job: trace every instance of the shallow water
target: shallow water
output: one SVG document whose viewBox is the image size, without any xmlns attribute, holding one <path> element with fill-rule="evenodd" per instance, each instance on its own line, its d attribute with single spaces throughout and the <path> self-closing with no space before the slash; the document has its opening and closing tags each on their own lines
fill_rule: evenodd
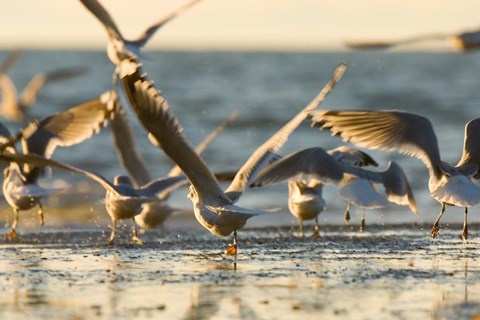
<svg viewBox="0 0 480 320">
<path fill-rule="evenodd" d="M 184 126 L 187 136 L 195 145 L 236 108 L 240 112 L 236 122 L 214 141 L 204 154 L 205 160 L 213 170 L 233 170 L 241 166 L 254 150 L 312 99 L 328 80 L 332 72 L 341 60 L 350 64 L 345 75 L 320 108 L 391 109 L 400 109 L 421 114 L 430 118 L 437 133 L 443 159 L 454 164 L 460 159 L 465 122 L 479 115 L 480 92 L 478 88 L 479 53 L 427 52 L 352 52 L 269 53 L 229 52 L 150 52 L 144 68 L 167 98 L 173 111 Z M 46 86 L 32 110 L 30 119 L 42 117 L 93 98 L 111 87 L 111 74 L 114 68 L 103 51 L 26 51 L 8 73 L 21 89 L 35 72 L 74 66 L 85 66 L 90 71 L 82 77 Z M 428 172 L 419 160 L 392 153 L 369 151 L 384 169 L 391 159 L 403 166 L 413 188 L 421 218 L 415 218 L 404 206 L 382 211 L 386 217 L 378 218 L 379 214 L 371 215 L 375 222 L 433 222 L 440 208 L 428 193 Z M 74 148 L 57 148 L 53 158 L 84 168 L 100 172 L 109 179 L 124 172 L 118 162 L 109 127 L 98 135 Z M 305 122 L 290 138 L 279 153 L 284 154 L 303 148 L 318 146 L 328 148 L 340 145 L 341 141 L 315 129 Z M 150 144 L 143 129 L 132 114 L 131 120 L 140 150 L 153 176 L 164 176 L 172 165 L 162 152 Z M 261 209 L 280 206 L 286 210 L 286 183 L 260 190 L 247 190 L 239 203 L 244 207 Z M 344 202 L 337 196 L 335 187 L 329 187 L 324 190 L 328 209 L 332 211 L 343 210 Z M 174 193 L 171 202 L 176 207 L 191 208 L 191 202 L 186 197 L 186 188 Z M 56 169 L 53 179 L 64 179 L 73 184 L 86 179 Z M 444 218 L 461 223 L 463 217 L 462 210 L 448 210 Z M 69 198 L 64 193 L 61 201 L 68 202 L 84 196 L 72 188 Z M 332 215 L 328 223 L 342 223 L 342 218 Z M 472 209 L 471 221 L 480 221 L 480 216 Z M 6 122 L 11 130 L 23 124 Z"/>
<path fill-rule="evenodd" d="M 429 225 L 369 226 L 369 231 L 362 233 L 349 226 L 323 226 L 320 239 L 307 238 L 299 239 L 286 228 L 247 229 L 239 233 L 239 254 L 237 259 L 223 255 L 222 251 L 229 239 L 221 239 L 202 231 L 176 232 L 172 230 L 161 233 L 153 231 L 143 235 L 144 246 L 129 244 L 126 233 L 122 234 L 113 248 L 106 245 L 107 235 L 95 229 L 77 229 L 28 233 L 9 243 L 1 241 L 0 280 L 0 314 L 3 319 L 122 319 L 145 318 L 194 319 L 316 319 L 321 318 L 390 319 L 473 319 L 480 316 L 480 299 L 476 293 L 480 290 L 480 257 L 478 235 L 464 244 L 459 237 L 461 226 L 444 226 L 440 239 L 432 241 L 428 236 Z M 472 225 L 470 230 L 480 230 L 480 225 Z"/>
</svg>

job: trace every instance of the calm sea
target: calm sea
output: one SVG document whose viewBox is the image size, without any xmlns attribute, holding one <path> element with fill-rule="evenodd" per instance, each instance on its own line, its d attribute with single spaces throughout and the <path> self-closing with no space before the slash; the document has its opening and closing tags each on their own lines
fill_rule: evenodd
<svg viewBox="0 0 480 320">
<path fill-rule="evenodd" d="M 346 74 L 321 107 L 331 109 L 400 109 L 429 117 L 437 133 L 442 159 L 455 164 L 461 156 L 464 126 L 467 121 L 480 116 L 480 92 L 479 88 L 480 56 L 475 53 L 349 52 L 287 53 L 206 52 L 149 52 L 144 68 L 163 92 L 183 126 L 187 137 L 195 145 L 234 110 L 240 111 L 237 121 L 221 134 L 205 152 L 204 158 L 213 170 L 230 170 L 239 168 L 253 151 L 310 101 L 324 85 L 340 61 L 346 61 L 349 65 Z M 78 51 L 26 51 L 9 73 L 20 90 L 36 72 L 72 66 L 86 66 L 89 72 L 78 78 L 47 85 L 30 113 L 31 118 L 40 118 L 93 98 L 111 87 L 111 75 L 114 68 L 103 51 L 94 52 Z M 421 217 L 417 218 L 405 207 L 393 206 L 379 214 L 367 216 L 370 221 L 396 222 L 413 221 L 433 221 L 441 207 L 429 197 L 427 169 L 419 160 L 397 154 L 374 151 L 370 152 L 383 169 L 390 160 L 396 160 L 403 166 L 413 187 Z M 66 149 L 57 149 L 54 158 L 79 167 L 99 172 L 110 180 L 115 175 L 124 173 L 118 162 L 109 127 L 81 145 Z M 307 147 L 318 146 L 329 148 L 343 144 L 339 139 L 309 127 L 306 121 L 292 136 L 280 152 L 284 154 Z M 239 204 L 246 207 L 262 209 L 276 207 L 287 208 L 287 190 L 286 183 L 261 190 L 247 190 Z M 172 165 L 165 155 L 147 141 L 145 132 L 132 114 L 132 121 L 140 151 L 154 176 L 164 176 Z M 325 193 L 328 209 L 323 218 L 330 222 L 339 222 L 343 220 L 344 201 L 336 195 L 336 187 L 328 187 Z M 180 189 L 172 198 L 172 205 L 191 209 L 191 203 L 186 197 L 186 189 Z M 444 221 L 463 221 L 462 209 L 448 209 Z M 86 179 L 55 170 L 52 176 L 73 182 Z M 470 217 L 471 221 L 479 220 L 480 210 L 473 208 Z M 4 122 L 12 131 L 22 124 Z M 7 52 L 0 52 L 1 60 Z"/>
</svg>

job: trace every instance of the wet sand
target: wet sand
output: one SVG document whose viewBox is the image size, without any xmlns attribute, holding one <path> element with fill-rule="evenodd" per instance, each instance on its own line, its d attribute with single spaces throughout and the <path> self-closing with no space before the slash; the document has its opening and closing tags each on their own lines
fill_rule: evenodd
<svg viewBox="0 0 480 320">
<path fill-rule="evenodd" d="M 120 231 L 113 247 L 107 247 L 108 229 L 89 226 L 62 228 L 54 227 L 28 230 L 12 241 L 0 240 L 0 314 L 2 319 L 131 319 L 139 318 L 190 319 L 424 319 L 480 319 L 480 263 L 479 240 L 480 224 L 470 225 L 471 239 L 465 243 L 460 239 L 461 225 L 443 225 L 440 238 L 432 241 L 429 237 L 430 224 L 367 225 L 367 232 L 357 232 L 357 226 L 322 226 L 320 238 L 297 238 L 290 227 L 248 228 L 239 232 L 239 254 L 236 259 L 222 253 L 230 238 L 218 238 L 195 226 L 182 223 L 183 228 L 170 227 L 166 231 L 152 230 L 142 234 L 143 245 L 129 244 L 129 228 Z"/>
</svg>

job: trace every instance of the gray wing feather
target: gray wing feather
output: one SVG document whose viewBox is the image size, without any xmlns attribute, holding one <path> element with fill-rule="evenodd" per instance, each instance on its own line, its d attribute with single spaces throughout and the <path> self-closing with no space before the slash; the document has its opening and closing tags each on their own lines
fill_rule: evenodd
<svg viewBox="0 0 480 320">
<path fill-rule="evenodd" d="M 149 133 L 155 139 L 157 143 L 164 151 L 183 171 L 202 198 L 227 203 L 231 202 L 223 193 L 217 180 L 201 158 L 197 155 L 186 139 L 183 134 L 183 129 L 178 120 L 170 111 L 166 100 L 160 91 L 153 86 L 153 83 L 148 80 L 138 64 L 133 61 L 123 60 L 118 67 L 119 75 L 122 81 L 125 94 L 138 117 L 140 121 Z"/>
<path fill-rule="evenodd" d="M 467 123 L 465 127 L 465 131 L 464 144 L 462 156 L 459 162 L 456 166 L 460 171 L 464 172 L 469 175 L 479 175 L 480 159 L 480 117 Z"/>
<path fill-rule="evenodd" d="M 220 133 L 224 131 L 227 126 L 234 122 L 239 112 L 235 111 L 228 117 L 228 118 L 218 125 L 216 129 L 209 134 L 195 149 L 195 152 L 199 155 L 201 155 L 207 147 Z M 181 170 L 177 165 L 169 171 L 168 176 L 175 176 L 181 174 Z"/>
<path fill-rule="evenodd" d="M 193 6 L 202 0 L 194 0 L 180 7 L 174 11 L 163 17 L 149 27 L 143 32 L 137 38 L 133 40 L 125 40 L 126 43 L 140 48 L 144 46 L 157 31 L 159 29 L 179 15 Z"/>
<path fill-rule="evenodd" d="M 81 3 L 96 17 L 106 30 L 110 38 L 113 38 L 124 41 L 124 39 L 120 31 L 115 22 L 106 9 L 96 0 L 80 0 Z"/>
<path fill-rule="evenodd" d="M 429 120 L 421 116 L 409 113 L 397 111 L 336 111 L 316 110 L 311 113 L 312 121 L 312 125 L 318 126 L 322 129 L 328 130 L 334 135 L 340 136 L 344 141 L 352 143 L 361 147 L 391 151 L 395 151 L 421 159 L 427 167 L 432 169 L 439 173 L 438 166 L 441 162 L 436 135 Z"/>
<path fill-rule="evenodd" d="M 331 156 L 322 149 L 323 148 L 310 148 L 295 152 L 276 161 L 267 166 L 257 175 L 251 186 L 262 186 L 276 183 L 291 179 L 295 179 L 300 180 L 302 176 L 306 175 L 311 177 L 326 184 L 338 184 L 343 179 L 344 173 L 342 166 Z"/>
<path fill-rule="evenodd" d="M 95 181 L 101 185 L 107 190 L 112 192 L 118 195 L 118 193 L 114 186 L 105 178 L 101 175 L 97 173 L 61 163 L 52 159 L 48 159 L 42 156 L 33 154 L 14 154 L 5 152 L 0 154 L 0 159 L 4 160 L 4 161 L 27 164 L 36 167 L 47 167 L 45 166 L 55 167 L 76 173 L 81 174 Z"/>
<path fill-rule="evenodd" d="M 176 176 L 174 177 L 167 177 L 154 180 L 143 186 L 137 191 L 141 194 L 145 194 L 146 196 L 157 195 L 167 192 L 171 192 L 179 188 L 188 184 L 188 179 L 183 176 Z"/>
<path fill-rule="evenodd" d="M 119 102 L 116 98 L 116 104 L 115 111 L 111 120 L 111 126 L 114 142 L 118 150 L 117 154 L 122 165 L 133 179 L 136 186 L 140 186 L 145 184 L 152 180 L 150 173 L 146 167 L 142 158 L 138 152 L 132 130 L 126 117 L 125 110 L 119 103 Z"/>
</svg>

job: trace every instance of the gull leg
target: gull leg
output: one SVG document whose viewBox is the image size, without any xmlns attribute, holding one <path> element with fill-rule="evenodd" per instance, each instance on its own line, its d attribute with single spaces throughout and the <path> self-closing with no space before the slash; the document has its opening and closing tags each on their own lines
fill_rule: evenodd
<svg viewBox="0 0 480 320">
<path fill-rule="evenodd" d="M 440 213 L 432 228 L 431 235 L 432 239 L 439 235 L 439 222 L 445 210 L 445 204 L 446 203 L 442 202 L 442 205 Z"/>
<path fill-rule="evenodd" d="M 347 225 L 349 225 L 350 217 L 350 213 L 351 203 L 348 203 L 347 206 L 345 213 L 345 218 L 344 218 L 346 226 Z"/>
<path fill-rule="evenodd" d="M 226 254 L 231 255 L 237 255 L 237 234 L 236 230 L 234 230 L 233 235 L 233 244 L 228 246 L 225 251 Z"/>
<path fill-rule="evenodd" d="M 18 223 L 19 219 L 18 209 L 15 209 L 14 207 L 14 221 L 13 221 L 11 229 L 8 235 L 7 234 L 7 239 L 10 240 L 16 237 L 17 235 L 16 231 L 16 227 Z"/>
<path fill-rule="evenodd" d="M 113 245 L 116 231 L 116 223 L 117 223 L 116 219 L 112 219 L 112 229 L 110 237 L 107 243 L 109 244 L 107 245 Z"/>
<path fill-rule="evenodd" d="M 365 208 L 362 208 L 362 214 L 360 226 L 360 231 L 363 231 L 361 232 L 365 231 Z"/>
<path fill-rule="evenodd" d="M 43 226 L 45 222 L 43 211 L 43 207 L 41 203 L 38 203 L 39 208 L 38 212 L 40 221 L 40 224 Z"/>
<path fill-rule="evenodd" d="M 315 222 L 314 229 L 313 238 L 319 238 L 320 236 L 319 231 L 318 220 L 318 216 L 315 217 Z"/>
<path fill-rule="evenodd" d="M 468 230 L 467 219 L 468 209 L 466 206 L 464 209 L 464 222 L 462 234 L 462 238 L 464 241 L 467 240 L 468 236 Z"/>
<path fill-rule="evenodd" d="M 142 242 L 139 237 L 138 239 L 137 230 L 137 226 L 134 218 L 132 218 L 133 222 L 133 228 L 132 226 L 133 230 L 132 241 L 137 244 L 142 245 Z"/>
<path fill-rule="evenodd" d="M 299 220 L 299 235 L 302 239 L 304 236 L 304 231 L 303 220 Z"/>
</svg>

